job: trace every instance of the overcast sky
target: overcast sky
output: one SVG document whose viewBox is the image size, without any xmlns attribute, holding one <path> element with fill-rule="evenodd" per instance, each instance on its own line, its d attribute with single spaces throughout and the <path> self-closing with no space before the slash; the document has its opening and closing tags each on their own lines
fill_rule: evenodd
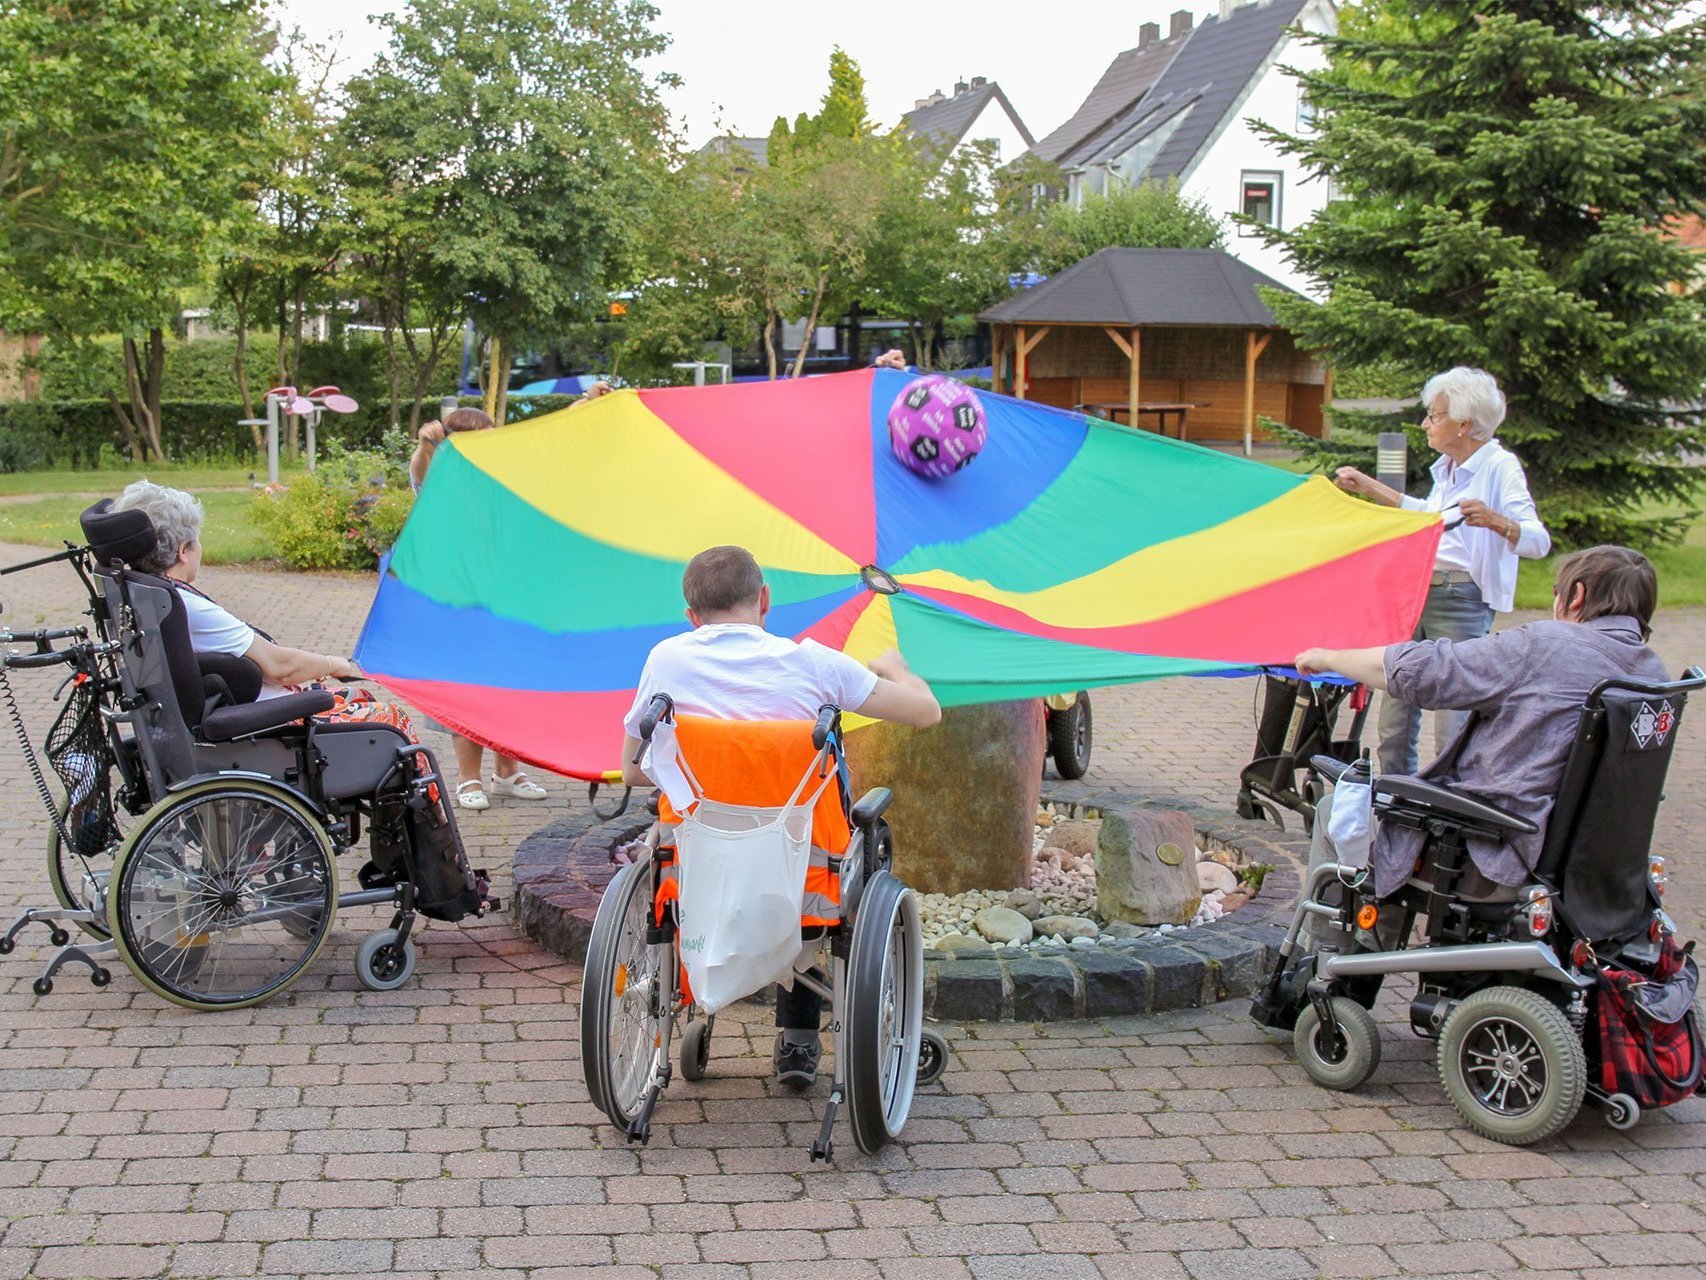
<svg viewBox="0 0 1706 1280">
<path fill-rule="evenodd" d="M 1053 0 L 1039 9 L 1012 0 L 914 0 L 909 4 L 825 5 L 808 0 L 654 0 L 672 45 L 657 67 L 678 74 L 684 83 L 667 100 L 694 147 L 723 130 L 765 135 L 776 115 L 813 110 L 826 89 L 829 51 L 838 44 L 855 57 L 864 73 L 873 116 L 888 126 L 934 89 L 951 94 L 954 81 L 981 74 L 999 83 L 1033 135 L 1041 138 L 1070 115 L 1117 51 L 1137 44 L 1139 24 L 1155 20 L 1165 32 L 1170 11 L 1187 7 L 1200 19 L 1219 5 L 1189 0 Z M 342 32 L 346 75 L 368 62 L 382 43 L 382 32 L 368 18 L 401 7 L 397 0 L 274 0 L 282 19 L 322 38 Z"/>
</svg>

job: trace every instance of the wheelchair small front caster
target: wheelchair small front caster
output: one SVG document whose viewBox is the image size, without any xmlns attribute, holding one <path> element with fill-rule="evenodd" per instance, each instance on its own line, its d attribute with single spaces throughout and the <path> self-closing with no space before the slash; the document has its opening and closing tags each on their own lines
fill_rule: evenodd
<svg viewBox="0 0 1706 1280">
<path fill-rule="evenodd" d="M 32 989 L 37 996 L 45 996 L 51 993 L 54 985 L 52 979 L 44 977 L 35 980 L 32 984 Z"/>
<path fill-rule="evenodd" d="M 10 955 L 15 950 L 15 943 L 12 938 L 8 937 L 0 938 L 0 956 Z"/>
<path fill-rule="evenodd" d="M 105 988 L 112 982 L 111 972 L 105 968 L 96 968 L 91 971 L 90 980 L 92 985 L 97 988 Z"/>
<path fill-rule="evenodd" d="M 704 1079 L 708 1067 L 714 1016 L 688 1024 L 683 1034 L 680 1055 L 680 1067 L 683 1078 L 690 1082 Z"/>
<path fill-rule="evenodd" d="M 1641 1119 L 1641 1108 L 1634 1098 L 1624 1093 L 1614 1093 L 1605 1098 L 1602 1104 L 1606 1121 L 1609 1126 L 1618 1131 L 1626 1131 L 1634 1128 Z"/>
<path fill-rule="evenodd" d="M 396 929 L 384 929 L 371 934 L 361 943 L 356 956 L 355 969 L 359 982 L 371 991 L 389 991 L 398 989 L 410 979 L 416 966 L 416 950 L 412 939 L 400 939 Z"/>
<path fill-rule="evenodd" d="M 932 1085 L 940 1080 L 946 1069 L 948 1060 L 948 1045 L 945 1039 L 935 1032 L 926 1029 L 921 1031 L 916 1080 L 918 1086 Z"/>
<path fill-rule="evenodd" d="M 57 947 L 66 946 L 70 940 L 70 934 L 62 928 L 55 927 L 50 931 L 49 940 L 51 945 Z"/>
</svg>

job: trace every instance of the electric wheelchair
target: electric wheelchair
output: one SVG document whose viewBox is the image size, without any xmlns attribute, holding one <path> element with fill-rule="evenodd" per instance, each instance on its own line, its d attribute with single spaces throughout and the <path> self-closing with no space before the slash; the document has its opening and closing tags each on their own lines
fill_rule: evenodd
<svg viewBox="0 0 1706 1280">
<path fill-rule="evenodd" d="M 852 805 L 842 753 L 839 708 L 825 705 L 815 722 L 728 722 L 676 716 L 670 698 L 653 698 L 640 729 L 656 760 L 660 722 L 679 732 L 681 759 L 696 758 L 692 805 L 679 812 L 659 793 L 660 822 L 642 857 L 620 869 L 601 898 L 588 946 L 580 1018 L 583 1069 L 591 1099 L 631 1142 L 648 1142 L 654 1108 L 673 1075 L 671 1042 L 680 1027 L 680 1074 L 694 1082 L 708 1073 L 714 1010 L 707 1015 L 690 988 L 684 955 L 702 925 L 682 913 L 681 877 L 691 877 L 696 854 L 688 837 L 695 822 L 709 823 L 726 848 L 794 816 L 805 818 L 811 852 L 805 875 L 798 935 L 793 934 L 793 906 L 782 920 L 782 966 L 828 1003 L 834 1066 L 828 1104 L 809 1154 L 813 1161 L 833 1157 L 832 1128 L 844 1104 L 858 1149 L 872 1154 L 901 1132 L 918 1086 L 938 1081 L 948 1062 L 946 1040 L 923 1027 L 923 964 L 919 909 L 915 894 L 892 873 L 893 836 L 883 818 L 892 794 L 878 787 Z M 795 804 L 813 777 L 823 782 L 811 797 Z M 734 999 L 758 987 L 723 992 Z"/>
<path fill-rule="evenodd" d="M 1293 1030 L 1298 1061 L 1317 1084 L 1337 1090 L 1355 1089 L 1378 1069 L 1382 1041 L 1371 1009 L 1386 974 L 1416 974 L 1419 988 L 1408 1009 L 1413 1032 L 1437 1040 L 1436 1062 L 1442 1085 L 1456 1110 L 1479 1134 L 1517 1146 L 1541 1141 L 1564 1129 L 1587 1099 L 1617 1128 L 1631 1127 L 1641 1114 L 1633 1097 L 1603 1089 L 1593 1011 L 1598 971 L 1610 963 L 1651 976 L 1673 927 L 1660 902 L 1666 880 L 1664 859 L 1650 857 L 1651 837 L 1687 695 L 1706 686 L 1706 674 L 1694 666 L 1674 683 L 1611 678 L 1594 687 L 1583 707 L 1530 883 L 1512 891 L 1482 878 L 1467 855 L 1467 838 L 1537 833 L 1536 825 L 1485 800 L 1408 776 L 1382 776 L 1371 783 L 1375 817 L 1424 833 L 1418 872 L 1399 892 L 1376 904 L 1370 869 L 1357 857 L 1313 865 L 1280 954 L 1250 1014 L 1263 1026 Z M 1337 784 L 1353 765 L 1317 755 L 1312 766 Z M 1318 942 L 1314 955 L 1292 960 L 1306 920 Z M 1402 926 L 1393 937 L 1380 909 L 1401 907 Z M 1424 941 L 1409 945 L 1418 920 Z"/>
<path fill-rule="evenodd" d="M 0 670 L 0 687 L 38 793 L 51 816 L 47 871 L 58 906 L 25 910 L 0 939 L 0 954 L 9 953 L 28 924 L 45 923 L 57 951 L 33 987 L 45 996 L 63 965 L 84 963 L 97 987 L 111 981 L 103 960 L 115 953 L 144 985 L 170 1001 L 198 1010 L 246 1007 L 266 1000 L 294 983 L 326 944 L 338 907 L 390 905 L 392 922 L 363 940 L 355 960 L 358 979 L 372 991 L 399 988 L 414 972 L 416 913 L 450 922 L 494 907 L 484 871 L 470 870 L 435 758 L 389 723 L 315 719 L 338 705 L 334 693 L 314 689 L 256 702 L 261 672 L 246 658 L 192 651 L 185 607 L 173 582 L 130 566 L 156 548 L 152 523 L 142 511 L 113 512 L 105 500 L 82 514 L 85 544 L 8 570 L 69 561 L 88 591 L 93 627 L 0 633 L 0 644 L 33 643 L 34 652 L 9 651 Z M 60 785 L 56 795 L 33 749 L 7 678 L 11 670 L 68 666 L 63 706 L 45 742 L 45 755 Z M 360 841 L 365 823 L 371 857 L 358 873 L 359 890 L 340 893 L 334 858 Z M 68 924 L 88 936 L 72 944 Z"/>
</svg>

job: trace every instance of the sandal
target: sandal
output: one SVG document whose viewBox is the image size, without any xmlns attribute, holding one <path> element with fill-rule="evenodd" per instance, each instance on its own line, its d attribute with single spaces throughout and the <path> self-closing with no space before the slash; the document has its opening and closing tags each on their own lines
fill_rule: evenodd
<svg viewBox="0 0 1706 1280">
<path fill-rule="evenodd" d="M 490 789 L 494 794 L 519 799 L 533 801 L 545 799 L 548 793 L 544 788 L 530 780 L 524 772 L 519 771 L 507 777 L 495 776 L 492 781 Z"/>
<path fill-rule="evenodd" d="M 490 801 L 480 780 L 476 779 L 460 783 L 456 788 L 456 799 L 459 806 L 471 810 L 484 810 L 489 808 Z"/>
</svg>

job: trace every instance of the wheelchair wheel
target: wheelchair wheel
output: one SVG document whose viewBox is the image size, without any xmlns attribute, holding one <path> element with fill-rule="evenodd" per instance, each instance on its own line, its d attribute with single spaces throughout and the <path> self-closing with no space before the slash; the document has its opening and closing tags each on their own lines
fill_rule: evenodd
<svg viewBox="0 0 1706 1280">
<path fill-rule="evenodd" d="M 626 865 L 608 885 L 596 914 L 584 968 L 580 1023 L 583 1072 L 592 1100 L 617 1127 L 626 1128 L 637 1117 L 657 1064 L 667 1064 L 668 1032 L 673 1010 L 674 975 L 672 947 L 646 942 L 653 897 L 650 859 Z"/>
<path fill-rule="evenodd" d="M 855 1140 L 862 1152 L 874 1153 L 899 1134 L 907 1119 L 917 1082 L 923 999 L 923 966 L 919 914 L 915 895 L 889 872 L 878 872 L 866 885 L 855 922 L 847 967 L 844 1031 L 849 1117 Z"/>
<path fill-rule="evenodd" d="M 243 1007 L 264 1001 L 294 982 L 326 943 L 336 911 L 337 885 L 331 847 L 325 830 L 312 812 L 287 792 L 251 782 L 209 780 L 169 796 L 142 817 L 117 852 L 108 897 L 108 923 L 120 956 L 143 984 L 170 1001 L 199 1011 Z"/>
<path fill-rule="evenodd" d="M 1468 997 L 1450 1014 L 1441 1032 L 1437 1053 L 1438 1070 L 1447 1095 L 1464 1119 L 1482 1136 L 1514 1145 L 1528 1145 L 1556 1135 L 1574 1118 L 1584 1100 L 1587 1074 L 1583 1044 L 1563 1012 L 1542 994 L 1509 985 L 1487 988 Z"/>
<path fill-rule="evenodd" d="M 363 987 L 372 991 L 389 991 L 399 989 L 410 979 L 416 967 L 417 953 L 412 939 L 398 939 L 398 930 L 387 928 L 369 935 L 359 946 L 355 960 L 356 977 Z"/>
<path fill-rule="evenodd" d="M 57 825 L 50 826 L 48 834 L 47 867 L 51 890 L 59 906 L 71 910 L 97 912 L 95 920 L 76 922 L 76 927 L 89 936 L 99 940 L 106 940 L 110 935 L 106 927 L 104 904 L 92 898 L 85 879 L 92 875 L 97 881 L 97 892 L 104 897 L 111 872 L 110 857 L 113 848 L 122 838 L 125 812 L 115 805 L 111 844 L 97 855 L 90 855 L 86 869 L 84 860 L 66 850 Z M 59 798 L 59 812 L 69 828 L 73 819 L 67 814 L 68 796 Z"/>
<path fill-rule="evenodd" d="M 714 1020 L 713 1016 L 689 1024 L 684 1030 L 680 1055 L 680 1067 L 683 1078 L 691 1082 L 702 1080 L 706 1077 L 710 1056 L 711 1039 Z"/>
<path fill-rule="evenodd" d="M 1319 1013 L 1312 1003 L 1305 1003 L 1294 1027 L 1294 1047 L 1299 1063 L 1314 1082 L 1322 1087 L 1339 1091 L 1353 1090 L 1370 1078 L 1380 1063 L 1382 1047 L 1378 1025 L 1369 1011 L 1348 996 L 1331 997 L 1330 1006 L 1340 1032 L 1337 1045 L 1326 1045 Z"/>
<path fill-rule="evenodd" d="M 946 1040 L 938 1034 L 928 1029 L 921 1031 L 919 1059 L 916 1075 L 917 1086 L 925 1086 L 937 1083 L 945 1072 L 948 1062 L 949 1048 Z"/>
<path fill-rule="evenodd" d="M 1065 780 L 1077 780 L 1087 773 L 1090 764 L 1093 740 L 1093 719 L 1088 691 L 1078 691 L 1073 707 L 1064 711 L 1050 711 L 1047 720 L 1047 730 L 1049 750 L 1059 776 Z"/>
</svg>

